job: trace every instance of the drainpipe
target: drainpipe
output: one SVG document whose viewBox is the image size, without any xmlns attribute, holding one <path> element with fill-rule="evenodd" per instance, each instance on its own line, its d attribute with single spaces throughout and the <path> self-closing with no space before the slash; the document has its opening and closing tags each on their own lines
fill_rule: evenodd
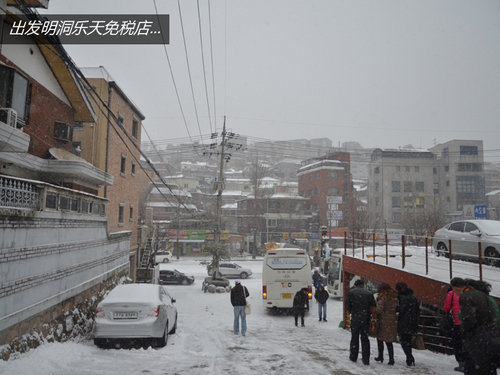
<svg viewBox="0 0 500 375">
<path fill-rule="evenodd" d="M 110 143 L 109 139 L 110 133 L 111 108 L 111 99 L 112 89 L 109 83 L 110 82 L 107 82 L 108 86 L 108 100 L 107 107 L 108 105 L 107 118 L 107 124 L 106 143 L 106 147 L 105 168 L 105 172 L 109 174 L 109 151 Z M 105 184 L 104 191 L 104 197 L 107 198 L 107 191 L 108 186 L 109 185 Z"/>
</svg>

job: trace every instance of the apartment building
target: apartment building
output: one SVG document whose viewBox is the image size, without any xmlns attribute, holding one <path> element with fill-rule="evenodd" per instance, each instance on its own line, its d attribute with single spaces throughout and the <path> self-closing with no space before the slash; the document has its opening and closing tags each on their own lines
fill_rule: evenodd
<svg viewBox="0 0 500 375">
<path fill-rule="evenodd" d="M 436 187 L 434 183 L 437 172 L 434 155 L 430 151 L 410 149 L 375 149 L 372 153 L 369 170 L 368 189 L 368 211 L 370 215 L 370 220 L 372 228 L 398 228 L 405 215 L 417 215 L 437 209 L 438 200 Z"/>
<path fill-rule="evenodd" d="M 439 206 L 448 221 L 458 218 L 462 218 L 464 206 L 469 205 L 479 205 L 486 204 L 484 168 L 483 143 L 481 140 L 453 140 L 434 146 L 430 150 L 436 157 L 436 170 L 437 184 L 436 189 L 438 190 L 440 199 Z"/>
</svg>

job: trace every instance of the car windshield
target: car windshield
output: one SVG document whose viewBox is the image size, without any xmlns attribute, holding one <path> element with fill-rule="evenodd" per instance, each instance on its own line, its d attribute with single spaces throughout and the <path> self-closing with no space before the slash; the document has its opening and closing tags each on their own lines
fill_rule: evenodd
<svg viewBox="0 0 500 375">
<path fill-rule="evenodd" d="M 494 222 L 484 221 L 479 224 L 482 232 L 483 232 L 491 236 L 500 236 L 500 222 Z"/>
</svg>

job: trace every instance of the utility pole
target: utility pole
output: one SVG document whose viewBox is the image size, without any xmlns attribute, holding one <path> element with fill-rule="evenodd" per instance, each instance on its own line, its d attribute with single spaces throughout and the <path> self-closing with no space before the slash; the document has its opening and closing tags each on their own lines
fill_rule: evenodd
<svg viewBox="0 0 500 375">
<path fill-rule="evenodd" d="M 221 223 L 222 209 L 221 211 L 222 203 L 222 192 L 224 188 L 223 179 L 223 174 L 224 160 L 225 156 L 224 151 L 226 140 L 226 117 L 224 116 L 221 147 L 220 157 L 219 174 L 217 185 L 217 201 L 216 220 L 216 224 L 215 241 L 217 244 L 220 242 L 221 230 Z"/>
</svg>

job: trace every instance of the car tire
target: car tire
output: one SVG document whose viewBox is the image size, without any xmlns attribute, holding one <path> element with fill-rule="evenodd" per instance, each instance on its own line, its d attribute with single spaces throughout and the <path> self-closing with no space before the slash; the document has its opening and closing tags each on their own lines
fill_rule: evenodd
<svg viewBox="0 0 500 375">
<path fill-rule="evenodd" d="M 171 331 L 170 332 L 171 334 L 175 334 L 176 333 L 177 325 L 177 319 L 178 315 L 176 313 L 175 319 L 175 323 Z"/>
<path fill-rule="evenodd" d="M 498 252 L 493 247 L 489 247 L 485 249 L 484 254 L 485 260 L 484 258 L 484 263 L 486 264 L 495 266 L 500 264 L 500 256 Z"/>
<path fill-rule="evenodd" d="M 446 257 L 449 257 L 448 250 L 445 244 L 441 242 L 437 244 L 437 252 L 438 256 L 442 255 Z"/>
<path fill-rule="evenodd" d="M 94 338 L 94 345 L 98 347 L 99 348 L 105 348 L 106 346 L 105 344 L 106 340 L 104 339 L 98 338 Z"/>
<path fill-rule="evenodd" d="M 168 341 L 168 334 L 169 336 L 168 327 L 168 320 L 163 335 L 161 338 L 155 339 L 155 344 L 154 346 L 159 348 L 164 347 L 167 345 Z"/>
<path fill-rule="evenodd" d="M 241 272 L 240 274 L 240 278 L 243 279 L 244 279 L 248 278 L 248 274 L 245 272 Z"/>
<path fill-rule="evenodd" d="M 169 263 L 169 259 L 168 258 L 164 258 L 162 262 L 165 263 Z"/>
</svg>

